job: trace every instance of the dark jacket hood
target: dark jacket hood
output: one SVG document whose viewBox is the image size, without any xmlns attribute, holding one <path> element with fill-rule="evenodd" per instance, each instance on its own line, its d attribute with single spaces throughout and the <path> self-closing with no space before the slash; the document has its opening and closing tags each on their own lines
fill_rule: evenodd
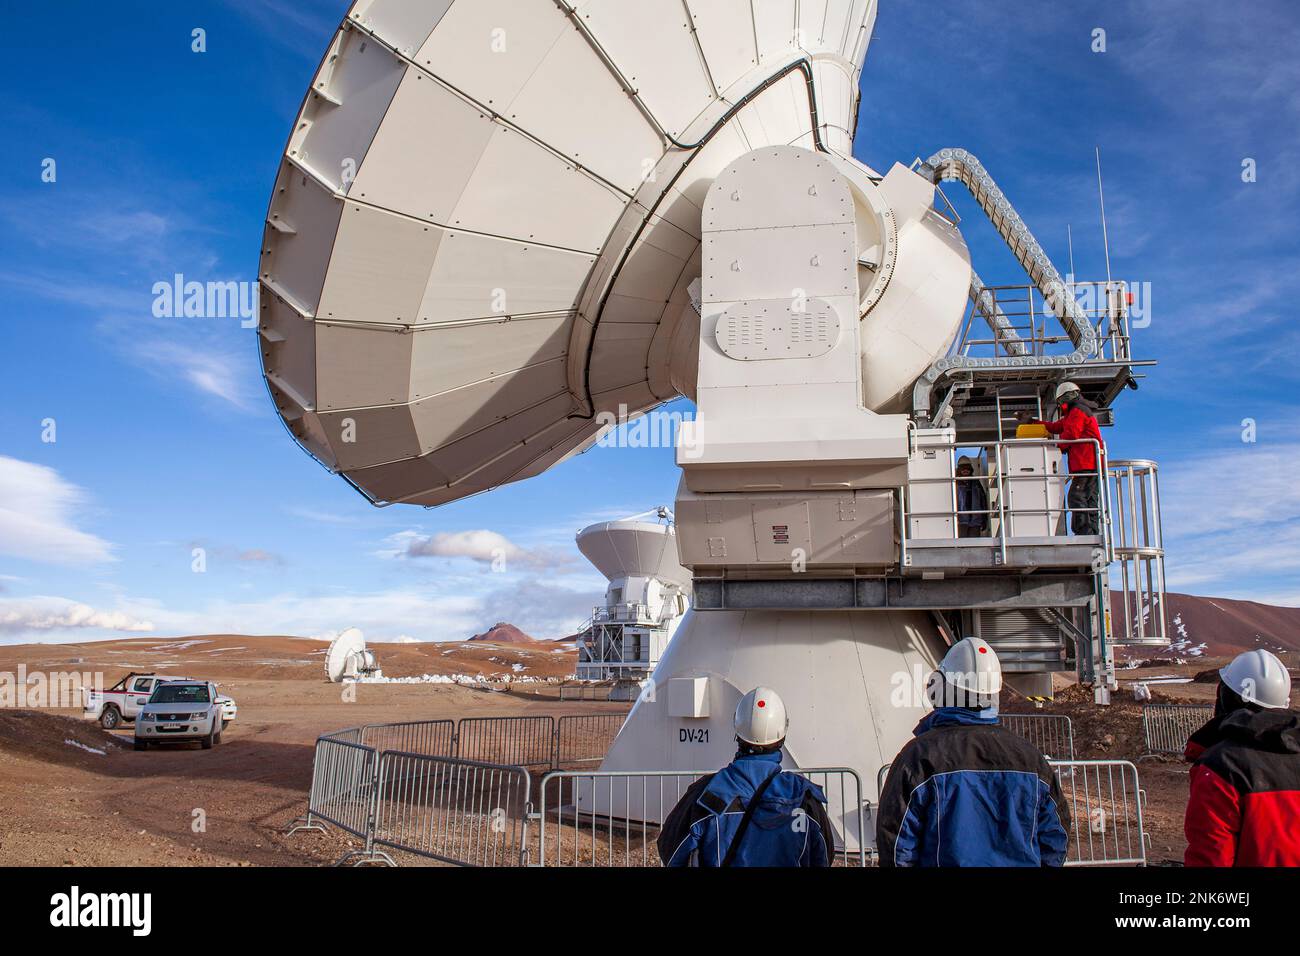
<svg viewBox="0 0 1300 956">
<path fill-rule="evenodd" d="M 1270 752 L 1300 754 L 1300 714 L 1289 710 L 1237 710 L 1222 718 L 1219 729 L 1223 739 Z"/>
</svg>

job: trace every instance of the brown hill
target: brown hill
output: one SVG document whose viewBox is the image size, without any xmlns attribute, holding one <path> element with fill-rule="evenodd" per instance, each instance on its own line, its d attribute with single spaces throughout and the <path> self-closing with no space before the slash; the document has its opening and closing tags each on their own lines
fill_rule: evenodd
<svg viewBox="0 0 1300 956">
<path fill-rule="evenodd" d="M 1183 658 L 1228 657 L 1249 649 L 1262 648 L 1279 653 L 1300 651 L 1300 608 L 1275 606 L 1249 601 L 1171 593 L 1166 594 L 1166 620 L 1173 656 Z M 1128 656 L 1153 657 L 1169 656 L 1168 652 L 1160 653 L 1151 648 L 1130 648 Z M 1117 605 L 1113 618 L 1117 623 L 1123 619 Z"/>
<path fill-rule="evenodd" d="M 467 640 L 472 642 L 479 641 L 497 644 L 513 644 L 538 643 L 537 639 L 527 634 L 508 622 L 498 622 L 486 631 L 472 636 Z"/>
</svg>

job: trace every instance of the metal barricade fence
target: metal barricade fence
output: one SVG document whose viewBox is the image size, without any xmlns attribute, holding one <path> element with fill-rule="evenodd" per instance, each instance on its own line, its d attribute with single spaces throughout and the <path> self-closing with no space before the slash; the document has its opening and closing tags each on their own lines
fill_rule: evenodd
<svg viewBox="0 0 1300 956">
<path fill-rule="evenodd" d="M 559 685 L 559 701 L 607 701 L 613 685 L 607 683 L 568 683 Z"/>
<path fill-rule="evenodd" d="M 451 757 L 457 755 L 457 740 L 456 725 L 453 720 L 429 720 L 364 725 L 360 730 L 360 743 L 373 747 L 379 751 L 399 751 L 424 755 Z"/>
<path fill-rule="evenodd" d="M 465 759 L 505 765 L 550 768 L 554 757 L 555 735 L 554 719 L 550 716 L 531 716 L 527 717 L 500 717 L 462 718 L 457 725 L 456 755 Z"/>
<path fill-rule="evenodd" d="M 318 818 L 360 838 L 366 839 L 370 829 L 378 753 L 374 748 L 331 737 L 321 737 L 316 742 L 311 786 L 305 828 L 316 828 L 312 818 Z"/>
<path fill-rule="evenodd" d="M 1146 864 L 1146 835 L 1143 822 L 1144 792 L 1140 787 L 1137 769 L 1133 763 L 1124 760 L 1106 761 L 1080 760 L 1076 761 L 1051 761 L 1067 803 L 1070 831 L 1065 866 L 1129 866 Z"/>
<path fill-rule="evenodd" d="M 1143 707 L 1142 720 L 1146 755 L 1167 754 L 1182 754 L 1191 735 L 1213 716 L 1213 707 L 1209 705 L 1151 704 Z"/>
<path fill-rule="evenodd" d="M 633 771 L 605 772 L 557 771 L 546 774 L 541 782 L 538 810 L 531 815 L 536 824 L 528 852 L 537 866 L 653 867 L 661 865 L 657 847 L 660 825 L 687 790 L 704 773 L 696 771 Z M 866 849 L 860 837 L 865 828 L 861 782 L 856 772 L 848 768 L 811 768 L 782 771 L 801 774 L 823 788 L 830 802 L 828 811 L 835 829 L 836 862 L 865 866 Z M 850 843 L 845 845 L 846 830 Z"/>
<path fill-rule="evenodd" d="M 525 863 L 526 834 L 531 795 L 531 779 L 526 768 L 420 754 L 389 751 L 380 756 L 373 828 L 373 843 L 445 862 L 475 866 L 519 866 Z"/>
<path fill-rule="evenodd" d="M 624 722 L 625 714 L 595 714 L 591 715 L 567 715 L 559 718 L 556 727 L 556 745 L 553 768 L 558 769 L 569 764 L 595 762 L 603 760 Z"/>
<path fill-rule="evenodd" d="M 1000 723 L 1009 731 L 1027 740 L 1040 750 L 1049 760 L 1073 760 L 1075 756 L 1072 722 L 1068 715 L 1054 714 L 1004 714 L 1000 716 Z"/>
</svg>

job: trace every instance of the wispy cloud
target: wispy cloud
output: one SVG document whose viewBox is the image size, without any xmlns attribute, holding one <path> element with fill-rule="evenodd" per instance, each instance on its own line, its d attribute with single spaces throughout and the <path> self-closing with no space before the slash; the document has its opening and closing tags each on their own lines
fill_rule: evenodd
<svg viewBox="0 0 1300 956">
<path fill-rule="evenodd" d="M 1296 464 L 1300 459 L 1300 443 L 1277 444 L 1243 443 L 1240 449 L 1196 456 L 1165 466 L 1161 489 L 1169 586 L 1224 596 L 1256 597 L 1284 592 L 1300 578 L 1300 481 L 1296 481 Z"/>
<path fill-rule="evenodd" d="M 86 495 L 82 489 L 61 477 L 53 468 L 0 455 L 0 554 L 49 564 L 81 566 L 115 560 L 110 543 L 75 526 L 76 513 L 86 501 Z"/>
<path fill-rule="evenodd" d="M 81 637 L 79 631 L 114 632 L 148 632 L 154 629 L 152 622 L 140 619 L 118 610 L 104 610 L 60 597 L 46 596 L 34 596 L 25 598 L 0 598 L 0 635 L 7 638 L 22 637 L 39 639 L 53 635 L 75 639 Z"/>
<path fill-rule="evenodd" d="M 497 532 L 485 529 L 477 529 L 455 532 L 440 532 L 430 535 L 423 535 L 415 531 L 405 531 L 389 537 L 386 555 L 410 558 L 441 557 L 446 558 L 464 558 L 498 570 L 506 570 L 511 565 L 533 568 L 554 568 L 571 563 L 575 559 L 572 554 L 548 547 L 524 548 Z"/>
</svg>

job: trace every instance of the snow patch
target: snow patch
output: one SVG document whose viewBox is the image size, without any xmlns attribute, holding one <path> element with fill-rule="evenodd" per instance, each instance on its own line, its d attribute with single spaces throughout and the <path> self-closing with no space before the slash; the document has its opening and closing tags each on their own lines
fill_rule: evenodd
<svg viewBox="0 0 1300 956">
<path fill-rule="evenodd" d="M 102 756 L 106 755 L 106 751 L 88 746 L 72 739 L 65 739 L 64 744 L 80 749 L 89 753 Z"/>
</svg>

